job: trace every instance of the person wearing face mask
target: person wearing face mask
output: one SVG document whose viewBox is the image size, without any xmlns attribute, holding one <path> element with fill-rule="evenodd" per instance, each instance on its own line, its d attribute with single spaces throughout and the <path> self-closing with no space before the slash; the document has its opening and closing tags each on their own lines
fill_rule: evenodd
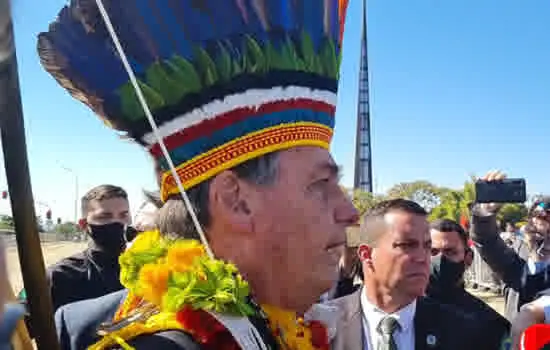
<svg viewBox="0 0 550 350">
<path fill-rule="evenodd" d="M 122 188 L 111 185 L 101 185 L 90 190 L 81 200 L 82 212 L 81 226 L 91 238 L 90 246 L 82 252 L 64 259 L 47 269 L 54 311 L 64 305 L 81 300 L 96 298 L 123 289 L 119 279 L 120 269 L 118 261 L 119 255 L 125 250 L 126 242 L 127 228 L 130 222 L 130 213 L 127 193 Z"/>
<path fill-rule="evenodd" d="M 493 309 L 484 302 L 467 292 L 464 287 L 464 272 L 471 264 L 473 260 L 473 252 L 468 246 L 469 236 L 457 222 L 447 219 L 434 220 L 430 225 L 430 233 L 432 241 L 432 254 L 430 272 L 430 280 L 426 291 L 426 295 L 442 303 L 454 306 L 466 313 L 471 314 L 474 319 L 483 321 L 485 337 L 490 344 L 500 344 L 509 336 L 510 323 Z"/>
<path fill-rule="evenodd" d="M 538 297 L 540 293 L 550 287 L 550 197 L 542 197 L 530 206 L 528 224 L 523 229 L 523 239 L 514 247 L 508 247 L 500 237 L 496 223 L 496 216 L 501 205 L 493 204 L 476 204 L 472 210 L 472 224 L 471 235 L 481 256 L 491 269 L 499 275 L 505 286 L 505 316 L 510 322 L 514 319 L 521 306 L 532 301 Z M 487 181 L 498 181 L 506 177 L 500 172 L 490 172 L 483 179 Z"/>
</svg>

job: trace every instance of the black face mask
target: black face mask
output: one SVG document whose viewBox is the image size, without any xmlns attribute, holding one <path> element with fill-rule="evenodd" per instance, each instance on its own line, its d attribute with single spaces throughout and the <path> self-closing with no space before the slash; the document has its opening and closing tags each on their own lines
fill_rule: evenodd
<svg viewBox="0 0 550 350">
<path fill-rule="evenodd" d="M 97 248 L 103 251 L 117 254 L 122 252 L 125 248 L 126 244 L 125 236 L 126 232 L 125 225 L 119 222 L 116 222 L 104 225 L 95 225 L 89 224 L 89 234 Z"/>
<path fill-rule="evenodd" d="M 442 291 L 458 287 L 463 278 L 463 275 L 466 269 L 464 261 L 458 263 L 450 260 L 443 255 L 439 254 L 431 259 L 430 283 L 429 284 L 431 288 L 436 288 Z"/>
</svg>

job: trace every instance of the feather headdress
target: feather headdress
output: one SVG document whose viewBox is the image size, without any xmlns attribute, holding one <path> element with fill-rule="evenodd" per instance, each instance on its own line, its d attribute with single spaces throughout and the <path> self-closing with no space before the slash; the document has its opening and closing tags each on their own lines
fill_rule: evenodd
<svg viewBox="0 0 550 350">
<path fill-rule="evenodd" d="M 332 135 L 338 78 L 343 22 L 348 0 L 102 0 L 139 84 L 183 185 L 187 189 L 225 170 L 263 154 L 295 146 L 310 145 L 328 148 Z M 77 99 L 85 103 L 111 127 L 128 135 L 147 149 L 158 161 L 165 172 L 162 181 L 162 199 L 179 192 L 132 85 L 119 57 L 94 0 L 72 0 L 60 13 L 47 32 L 39 34 L 38 49 L 43 67 Z"/>
</svg>

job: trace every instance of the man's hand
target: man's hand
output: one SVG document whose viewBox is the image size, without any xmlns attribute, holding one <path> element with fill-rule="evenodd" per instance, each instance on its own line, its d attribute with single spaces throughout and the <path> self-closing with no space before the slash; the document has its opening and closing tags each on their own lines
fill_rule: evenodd
<svg viewBox="0 0 550 350">
<path fill-rule="evenodd" d="M 502 203 L 476 203 L 472 209 L 473 214 L 481 216 L 495 215 L 499 211 L 502 206 Z M 486 175 L 479 179 L 479 180 L 488 182 L 499 181 L 506 179 L 506 175 L 500 171 L 494 170 L 496 171 L 489 171 Z"/>
</svg>

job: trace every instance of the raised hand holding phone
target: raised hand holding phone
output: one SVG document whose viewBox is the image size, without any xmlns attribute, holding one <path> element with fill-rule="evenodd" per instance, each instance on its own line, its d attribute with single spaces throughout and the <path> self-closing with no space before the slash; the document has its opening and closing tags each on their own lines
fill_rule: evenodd
<svg viewBox="0 0 550 350">
<path fill-rule="evenodd" d="M 476 187 L 476 202 L 472 208 L 473 213 L 477 215 L 482 215 L 482 216 L 494 214 L 498 212 L 502 206 L 502 203 L 492 202 L 482 202 L 478 201 L 479 193 L 478 195 L 479 183 L 491 183 L 505 180 L 507 178 L 505 174 L 499 171 L 490 171 L 484 176 L 476 180 L 475 179 Z"/>
</svg>

